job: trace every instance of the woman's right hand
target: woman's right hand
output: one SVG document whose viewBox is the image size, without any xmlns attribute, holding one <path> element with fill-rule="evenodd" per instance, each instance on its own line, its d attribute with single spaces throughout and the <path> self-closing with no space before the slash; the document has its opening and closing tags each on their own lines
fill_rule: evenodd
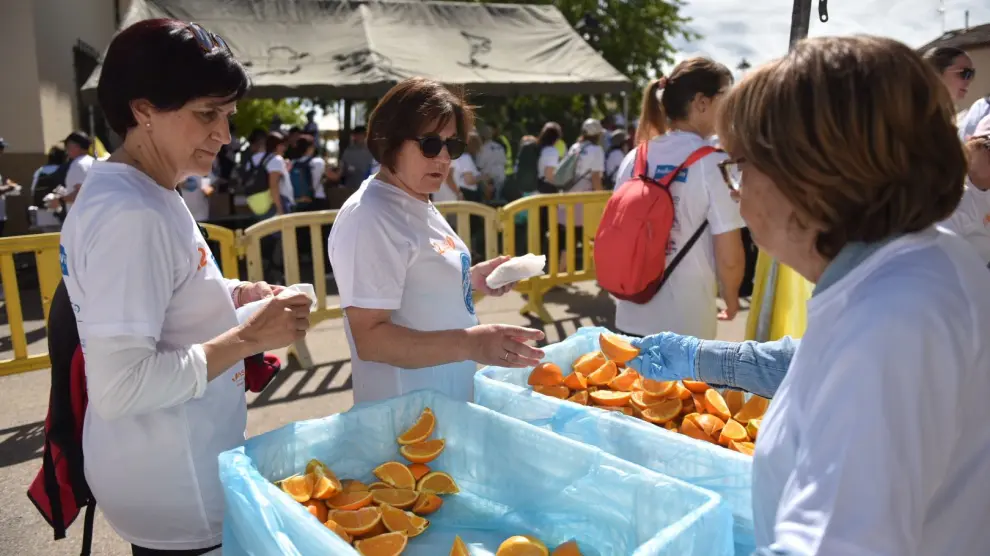
<svg viewBox="0 0 990 556">
<path fill-rule="evenodd" d="M 287 291 L 272 298 L 240 327 L 239 338 L 251 346 L 255 353 L 286 347 L 294 342 L 304 338 L 310 325 L 309 317 L 312 300 L 306 293 Z"/>
<path fill-rule="evenodd" d="M 507 367 L 529 367 L 537 365 L 544 356 L 543 350 L 529 346 L 525 342 L 542 340 L 545 336 L 543 332 L 539 330 L 509 325 L 479 325 L 467 329 L 468 341 L 469 359 L 484 365 L 493 365 Z"/>
</svg>

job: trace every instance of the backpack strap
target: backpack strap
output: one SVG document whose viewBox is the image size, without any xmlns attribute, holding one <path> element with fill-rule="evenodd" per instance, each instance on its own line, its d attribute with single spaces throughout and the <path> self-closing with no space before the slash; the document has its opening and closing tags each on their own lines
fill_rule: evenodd
<svg viewBox="0 0 990 556">
<path fill-rule="evenodd" d="M 646 140 L 637 147 L 637 152 L 633 172 L 634 177 L 638 176 L 649 181 L 654 181 L 647 175 L 648 169 L 648 142 Z"/>
<path fill-rule="evenodd" d="M 673 171 L 667 174 L 658 180 L 653 180 L 668 189 L 673 180 L 679 175 L 682 170 L 689 167 L 701 159 L 708 155 L 720 150 L 711 146 L 703 146 L 693 152 Z"/>
</svg>

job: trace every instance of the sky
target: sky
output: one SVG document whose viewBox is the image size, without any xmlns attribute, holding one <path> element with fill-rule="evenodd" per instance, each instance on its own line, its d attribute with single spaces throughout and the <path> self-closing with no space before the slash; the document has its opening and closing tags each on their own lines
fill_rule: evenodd
<svg viewBox="0 0 990 556">
<path fill-rule="evenodd" d="M 704 37 L 691 43 L 679 38 L 673 44 L 678 51 L 677 60 L 696 55 L 708 56 L 733 68 L 744 58 L 754 67 L 785 54 L 788 46 L 793 0 L 684 0 L 682 14 L 693 19 L 687 26 Z M 839 0 L 828 1 L 829 22 L 821 23 L 818 18 L 818 0 L 813 0 L 809 36 L 872 34 L 892 37 L 916 48 L 943 34 L 943 18 L 938 12 L 940 5 L 944 6 L 945 30 L 959 29 L 965 26 L 965 11 L 970 10 L 970 26 L 990 23 L 990 0 Z"/>
</svg>

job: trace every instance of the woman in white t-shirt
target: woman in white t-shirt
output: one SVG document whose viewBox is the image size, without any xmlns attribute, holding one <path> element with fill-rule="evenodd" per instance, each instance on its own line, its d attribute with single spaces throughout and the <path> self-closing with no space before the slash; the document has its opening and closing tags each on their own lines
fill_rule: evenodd
<svg viewBox="0 0 990 556">
<path fill-rule="evenodd" d="M 581 135 L 576 143 L 570 147 L 567 156 L 574 154 L 578 156 L 574 175 L 577 181 L 566 193 L 578 193 L 604 190 L 603 179 L 605 168 L 605 153 L 600 143 L 604 129 L 598 120 L 590 118 L 582 122 Z M 576 263 L 579 267 L 582 260 L 583 240 L 583 205 L 575 205 L 574 210 L 576 244 L 577 248 Z M 566 206 L 560 205 L 558 209 L 558 223 L 560 242 L 564 242 L 566 231 Z M 567 272 L 566 250 L 561 250 L 559 260 L 561 272 Z"/>
<path fill-rule="evenodd" d="M 117 33 L 106 52 L 96 94 L 112 130 L 125 139 L 108 161 L 94 163 L 62 228 L 60 249 L 63 280 L 75 311 L 80 341 L 85 354 L 88 400 L 82 437 L 87 482 L 105 518 L 137 556 L 180 554 L 190 556 L 216 550 L 221 545 L 224 498 L 218 474 L 217 455 L 243 443 L 246 423 L 244 358 L 267 350 L 283 347 L 303 337 L 308 326 L 310 299 L 302 294 L 283 295 L 268 302 L 244 324 L 239 325 L 235 308 L 279 293 L 279 287 L 224 279 L 194 219 L 176 189 L 187 177 L 208 174 L 219 148 L 230 141 L 228 120 L 250 84 L 246 73 L 221 38 L 197 25 L 166 18 L 141 21 Z"/>
<path fill-rule="evenodd" d="M 543 193 L 558 193 L 557 189 L 551 185 L 555 172 L 561 161 L 561 152 L 556 145 L 562 138 L 562 129 L 556 122 L 546 122 L 537 138 L 537 143 L 541 146 L 540 155 L 537 164 L 538 178 L 540 183 L 537 190 Z"/>
<path fill-rule="evenodd" d="M 251 158 L 252 165 L 257 168 L 263 165 L 268 174 L 269 188 L 269 194 L 271 198 L 271 207 L 267 210 L 266 217 L 288 214 L 292 211 L 294 200 L 293 190 L 289 175 L 289 166 L 284 156 L 288 144 L 283 134 L 277 131 L 272 131 L 266 136 L 265 151 L 256 153 Z"/>
<path fill-rule="evenodd" d="M 472 266 L 469 250 L 428 198 L 440 189 L 453 163 L 465 150 L 464 138 L 473 118 L 462 99 L 435 81 L 415 77 L 399 83 L 384 96 L 369 118 L 369 147 L 382 169 L 345 202 L 335 221 L 328 240 L 328 251 L 345 313 L 345 328 L 351 351 L 354 402 L 379 400 L 421 389 L 435 389 L 459 401 L 473 401 L 473 379 L 478 363 L 520 367 L 535 365 L 544 354 L 524 342 L 544 338 L 541 331 L 507 325 L 479 325 L 472 296 L 476 290 L 489 295 L 503 295 L 512 285 L 494 291 L 486 285 L 486 277 L 509 257 L 501 257 Z"/>
<path fill-rule="evenodd" d="M 676 212 L 667 253 L 668 263 L 696 232 L 704 226 L 702 233 L 655 296 L 645 304 L 616 299 L 615 326 L 632 335 L 642 336 L 667 331 L 709 339 L 716 338 L 718 319 L 731 320 L 739 310 L 739 291 L 745 268 L 745 257 L 740 230 L 744 225 L 736 202 L 732 200 L 717 165 L 726 157 L 722 152 L 706 156 L 681 172 L 670 184 Z M 675 170 L 696 150 L 707 145 L 714 133 L 715 115 L 722 98 L 732 83 L 731 73 L 724 65 L 699 57 L 686 60 L 676 66 L 670 76 L 655 80 L 645 88 L 637 138 L 640 146 L 628 153 L 618 172 L 617 189 L 631 177 L 639 149 L 648 148 L 647 169 L 651 177 L 659 178 Z M 719 290 L 727 308 L 719 313 L 716 300 Z"/>
<path fill-rule="evenodd" d="M 804 335 L 792 359 L 766 357 L 782 345 L 729 344 L 663 334 L 637 341 L 646 356 L 633 364 L 649 379 L 668 380 L 706 376 L 713 383 L 737 382 L 735 372 L 720 373 L 724 360 L 736 360 L 737 370 L 763 359 L 767 379 L 787 368 L 761 425 L 753 459 L 753 514 L 758 555 L 984 555 L 990 542 L 990 428 L 990 371 L 990 282 L 984 263 L 960 237 L 939 231 L 935 224 L 949 215 L 962 198 L 967 161 L 957 137 L 951 97 L 913 49 L 889 39 L 873 37 L 814 38 L 799 43 L 788 56 L 751 72 L 724 100 L 718 124 L 719 135 L 732 158 L 723 165 L 727 181 L 740 192 L 740 210 L 759 247 L 815 284 Z M 750 384 L 768 383 L 755 373 L 749 375 Z"/>
<path fill-rule="evenodd" d="M 464 153 L 452 162 L 449 174 L 437 193 L 430 195 L 434 202 L 440 202 L 462 200 L 481 202 L 482 198 L 479 192 L 482 176 L 476 164 L 475 159 L 481 147 L 480 135 L 472 131 L 468 136 Z"/>
<path fill-rule="evenodd" d="M 949 219 L 941 224 L 967 240 L 976 250 L 984 262 L 990 266 L 990 116 L 986 116 L 975 129 L 971 137 L 965 144 L 968 155 L 969 164 L 967 184 L 960 203 Z"/>
</svg>

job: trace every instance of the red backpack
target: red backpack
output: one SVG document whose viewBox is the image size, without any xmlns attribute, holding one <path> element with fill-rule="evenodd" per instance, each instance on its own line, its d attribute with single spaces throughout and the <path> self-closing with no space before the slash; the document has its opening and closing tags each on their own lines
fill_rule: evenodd
<svg viewBox="0 0 990 556">
<path fill-rule="evenodd" d="M 606 206 L 594 241 L 594 259 L 599 286 L 619 299 L 644 304 L 652 299 L 707 227 L 706 219 L 668 264 L 666 259 L 675 213 L 674 201 L 670 191 L 671 184 L 682 171 L 718 149 L 708 146 L 697 149 L 676 169 L 658 180 L 648 177 L 648 143 L 644 142 L 638 148 L 632 177 L 616 189 Z"/>
</svg>

